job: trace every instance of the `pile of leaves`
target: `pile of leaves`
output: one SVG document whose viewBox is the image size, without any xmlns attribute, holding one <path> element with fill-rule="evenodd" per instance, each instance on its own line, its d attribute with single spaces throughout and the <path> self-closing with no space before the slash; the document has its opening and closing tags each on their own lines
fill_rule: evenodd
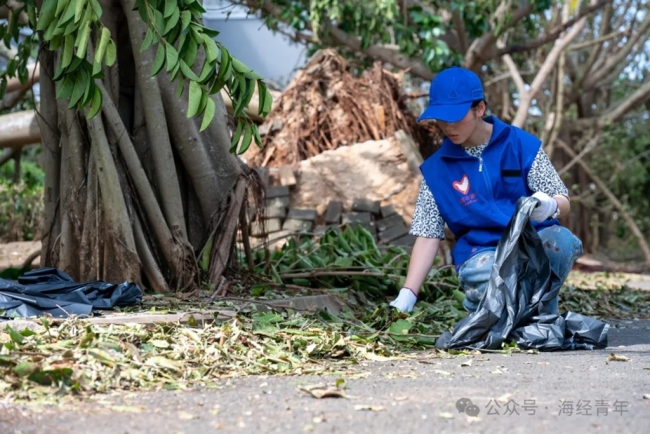
<svg viewBox="0 0 650 434">
<path fill-rule="evenodd" d="M 303 70 L 299 71 L 274 106 L 260 130 L 264 135 L 262 148 L 251 148 L 247 157 L 252 166 L 278 166 L 295 164 L 327 150 L 370 140 L 378 140 L 393 136 L 400 129 L 412 135 L 417 143 L 430 144 L 438 135 L 433 127 L 417 123 L 416 118 L 407 105 L 408 97 L 403 92 L 400 77 L 387 71 L 378 63 L 358 77 L 354 76 L 343 57 L 334 50 L 326 49 L 316 53 Z"/>
<path fill-rule="evenodd" d="M 118 390 L 177 389 L 200 386 L 213 388 L 221 378 L 257 374 L 354 374 L 360 359 L 386 360 L 423 338 L 412 332 L 418 317 L 394 320 L 386 307 L 367 312 L 363 318 L 356 318 L 349 313 L 340 318 L 322 312 L 314 315 L 303 315 L 296 311 L 239 313 L 229 320 L 199 327 L 179 324 L 153 325 L 134 324 L 118 325 L 90 325 L 79 319 L 70 319 L 55 327 L 43 317 L 41 330 L 15 330 L 8 326 L 0 331 L 0 394 L 10 401 L 45 399 L 72 394 L 80 395 Z M 448 306 L 428 306 L 442 312 Z M 431 344 L 436 336 L 425 336 Z"/>
<path fill-rule="evenodd" d="M 301 235 L 290 237 L 282 248 L 271 252 L 269 258 L 265 251 L 261 249 L 255 252 L 253 260 L 255 265 L 254 276 L 260 282 L 259 276 L 268 276 L 268 280 L 253 285 L 250 295 L 261 296 L 274 287 L 282 286 L 338 294 L 354 305 L 362 305 L 366 302 L 383 302 L 395 296 L 405 281 L 410 259 L 407 249 L 397 246 L 379 246 L 368 228 L 362 224 L 353 224 L 328 229 L 322 236 Z M 443 299 L 453 297 L 462 302 L 463 294 L 458 291 L 458 280 L 452 266 L 440 267 L 436 266 L 430 272 L 420 290 L 419 301 L 438 302 Z M 436 265 L 439 264 L 440 258 L 436 258 Z"/>
<path fill-rule="evenodd" d="M 92 393 L 116 390 L 180 389 L 199 386 L 215 387 L 222 378 L 246 375 L 360 375 L 359 361 L 417 357 L 415 350 L 431 348 L 442 331 L 448 330 L 466 315 L 461 305 L 462 298 L 455 273 L 449 268 L 434 269 L 427 277 L 414 311 L 410 315 L 390 310 L 386 302 L 395 296 L 406 275 L 410 255 L 400 247 L 378 247 L 371 233 L 362 225 L 331 229 L 319 237 L 307 236 L 293 237 L 282 248 L 268 256 L 262 251 L 254 252 L 255 280 L 252 286 L 243 273 L 229 295 L 212 302 L 205 300 L 167 302 L 168 310 L 194 310 L 204 308 L 227 308 L 231 314 L 222 312 L 212 323 L 203 324 L 190 320 L 188 324 L 159 324 L 91 325 L 81 319 L 69 319 L 59 324 L 52 324 L 45 318 L 28 329 L 0 327 L 0 395 L 10 401 L 56 399 L 62 396 L 83 396 Z M 623 290 L 581 290 L 570 287 L 563 290 L 561 311 L 569 310 L 600 318 L 631 317 L 650 306 L 650 293 Z M 259 309 L 259 304 L 291 294 L 309 295 L 321 293 L 334 294 L 345 303 L 340 312 L 308 312 L 286 308 Z M 151 300 L 148 304 L 129 311 L 164 312 Z M 435 355 L 447 357 L 467 353 L 451 351 Z M 504 346 L 503 352 L 519 351 L 513 344 Z M 235 297 L 244 294 L 250 297 L 248 301 Z M 161 295 L 152 300 L 162 301 Z"/>
</svg>

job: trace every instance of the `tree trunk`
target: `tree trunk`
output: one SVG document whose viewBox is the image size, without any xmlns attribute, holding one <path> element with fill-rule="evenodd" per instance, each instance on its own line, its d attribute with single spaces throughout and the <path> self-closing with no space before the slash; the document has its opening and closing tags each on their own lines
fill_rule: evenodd
<svg viewBox="0 0 650 434">
<path fill-rule="evenodd" d="M 204 247 L 210 233 L 215 233 L 220 242 L 210 278 L 219 280 L 234 244 L 234 233 L 242 205 L 241 195 L 248 182 L 236 157 L 229 153 L 230 141 L 226 108 L 218 95 L 213 124 L 200 134 L 197 119 L 186 119 L 187 95 L 177 98 L 175 94 L 176 85 L 167 76 L 151 77 L 149 73 L 157 45 L 140 52 L 144 26 L 133 7 L 133 0 L 104 0 L 102 21 L 110 30 L 118 49 L 117 63 L 104 68 L 104 78 L 96 81 L 103 95 L 102 111 L 92 119 L 87 120 L 85 114 L 67 110 L 67 101 L 55 101 L 55 86 L 52 80 L 57 52 L 40 51 L 41 111 L 36 115 L 43 149 L 46 175 L 45 186 L 45 219 L 41 265 L 61 268 L 78 281 L 103 280 L 111 282 L 134 281 L 157 292 L 195 288 L 200 277 L 195 254 Z M 231 215 L 235 225 L 222 218 Z"/>
</svg>

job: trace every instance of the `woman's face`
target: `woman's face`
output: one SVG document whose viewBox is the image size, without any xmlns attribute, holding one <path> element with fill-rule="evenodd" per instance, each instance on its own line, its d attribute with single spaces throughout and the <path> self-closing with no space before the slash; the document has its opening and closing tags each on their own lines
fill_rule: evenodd
<svg viewBox="0 0 650 434">
<path fill-rule="evenodd" d="M 464 118 L 458 122 L 450 123 L 442 121 L 436 121 L 438 126 L 442 131 L 444 135 L 448 137 L 454 144 L 459 145 L 465 143 L 468 139 L 472 135 L 482 119 L 483 112 L 485 111 L 483 103 L 478 106 L 470 109 Z"/>
</svg>

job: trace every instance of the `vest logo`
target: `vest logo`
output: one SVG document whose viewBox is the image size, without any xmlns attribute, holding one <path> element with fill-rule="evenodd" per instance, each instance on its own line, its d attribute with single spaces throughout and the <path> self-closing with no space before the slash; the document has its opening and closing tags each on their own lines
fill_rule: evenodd
<svg viewBox="0 0 650 434">
<path fill-rule="evenodd" d="M 467 175 L 463 175 L 463 178 L 459 181 L 454 181 L 452 184 L 454 189 L 455 189 L 464 195 L 468 195 L 467 194 L 470 188 L 470 184 Z"/>
</svg>

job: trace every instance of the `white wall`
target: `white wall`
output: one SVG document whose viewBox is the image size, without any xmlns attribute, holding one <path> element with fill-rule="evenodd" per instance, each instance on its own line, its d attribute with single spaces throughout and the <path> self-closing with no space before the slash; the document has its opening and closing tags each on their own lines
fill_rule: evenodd
<svg viewBox="0 0 650 434">
<path fill-rule="evenodd" d="M 206 11 L 203 18 L 205 26 L 221 32 L 215 39 L 221 43 L 235 56 L 262 76 L 282 86 L 286 85 L 291 79 L 296 69 L 302 67 L 306 61 L 305 48 L 292 42 L 287 36 L 270 31 L 265 25 L 263 20 L 255 16 L 247 15 L 247 9 L 241 6 L 233 5 L 226 0 L 204 0 L 203 6 Z"/>
</svg>

